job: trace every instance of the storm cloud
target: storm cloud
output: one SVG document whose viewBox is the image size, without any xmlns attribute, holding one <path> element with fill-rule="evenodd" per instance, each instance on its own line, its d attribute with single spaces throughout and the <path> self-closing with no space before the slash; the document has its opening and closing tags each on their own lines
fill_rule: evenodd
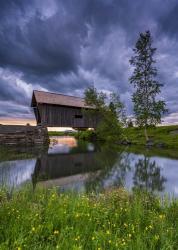
<svg viewBox="0 0 178 250">
<path fill-rule="evenodd" d="M 30 100 L 33 89 L 38 89 L 75 95 L 82 96 L 84 89 L 94 83 L 97 88 L 108 93 L 112 91 L 119 93 L 126 106 L 128 115 L 132 115 L 131 95 L 133 90 L 128 80 L 132 70 L 129 64 L 129 59 L 132 55 L 132 51 L 139 33 L 149 29 L 154 37 L 154 46 L 158 48 L 156 56 L 158 71 L 158 79 L 165 84 L 160 97 L 166 101 L 169 111 L 168 117 L 163 119 L 170 123 L 172 117 L 174 124 L 178 118 L 178 59 L 177 55 L 178 47 L 177 41 L 178 37 L 178 4 L 176 0 L 165 0 L 164 3 L 160 0 L 145 1 L 141 0 L 60 0 L 2 0 L 0 11 L 0 117 L 25 117 L 29 118 L 33 117 L 30 107 Z"/>
</svg>

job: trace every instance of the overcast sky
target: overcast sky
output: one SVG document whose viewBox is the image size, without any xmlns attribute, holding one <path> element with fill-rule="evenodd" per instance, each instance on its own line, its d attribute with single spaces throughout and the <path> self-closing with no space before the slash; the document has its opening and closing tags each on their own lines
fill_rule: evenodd
<svg viewBox="0 0 178 250">
<path fill-rule="evenodd" d="M 108 93 L 112 91 L 119 93 L 126 106 L 128 115 L 132 114 L 131 95 L 133 91 L 128 79 L 132 71 L 128 61 L 133 54 L 132 50 L 140 32 L 150 30 L 154 40 L 153 46 L 157 48 L 156 56 L 159 80 L 164 84 L 160 98 L 166 101 L 169 113 L 163 120 L 170 123 L 178 122 L 178 0 L 172 0 L 68 0 L 0 0 L 0 123 L 6 120 L 20 120 L 33 118 L 33 113 L 29 107 L 33 88 L 79 96 L 83 96 L 84 89 L 94 83 L 97 88 Z"/>
</svg>

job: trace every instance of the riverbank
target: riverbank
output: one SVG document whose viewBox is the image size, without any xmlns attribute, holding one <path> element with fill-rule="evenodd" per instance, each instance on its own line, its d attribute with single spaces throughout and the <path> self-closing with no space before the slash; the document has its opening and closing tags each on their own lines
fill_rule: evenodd
<svg viewBox="0 0 178 250">
<path fill-rule="evenodd" d="M 44 249 L 83 249 L 87 250 L 122 249 L 176 249 L 178 242 L 178 200 L 169 202 L 148 194 L 135 192 L 134 194 L 130 194 L 121 189 L 108 191 L 100 194 L 86 194 L 80 195 L 69 193 L 58 193 L 54 190 L 43 190 L 38 189 L 33 192 L 28 187 L 25 191 L 16 191 L 11 197 L 2 190 L 0 192 L 0 218 L 1 222 L 0 231 L 0 249 Z"/>
<path fill-rule="evenodd" d="M 154 148 L 176 149 L 178 149 L 178 125 L 172 125 L 170 126 L 163 126 L 152 128 L 148 128 L 148 134 L 150 141 L 148 146 Z M 125 139 L 117 141 L 116 137 L 115 139 L 117 144 L 131 145 L 140 146 L 138 147 L 143 146 L 145 147 L 147 143 L 145 137 L 144 133 L 144 129 L 139 128 L 135 127 L 130 127 L 132 128 L 124 128 L 123 131 L 123 138 L 126 138 Z M 63 132 L 50 131 L 48 136 L 63 136 L 68 135 L 73 136 L 80 140 L 93 141 L 97 140 L 96 139 L 96 135 L 94 131 L 90 130 L 91 131 L 88 131 L 70 132 L 71 133 Z"/>
<path fill-rule="evenodd" d="M 170 126 L 163 126 L 152 128 L 148 128 L 148 135 L 151 142 L 150 146 L 152 147 L 165 148 L 178 148 L 178 125 L 172 125 Z M 146 141 L 144 133 L 144 129 L 133 127 L 132 128 L 128 128 L 124 129 L 124 133 L 128 141 L 132 142 L 130 143 L 132 144 L 140 146 L 144 146 L 146 145 Z"/>
</svg>

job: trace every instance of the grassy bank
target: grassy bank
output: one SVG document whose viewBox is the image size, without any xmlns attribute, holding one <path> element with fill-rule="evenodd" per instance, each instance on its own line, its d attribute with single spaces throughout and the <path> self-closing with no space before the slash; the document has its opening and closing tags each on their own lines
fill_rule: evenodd
<svg viewBox="0 0 178 250">
<path fill-rule="evenodd" d="M 148 128 L 148 134 L 149 138 L 153 141 L 154 146 L 159 147 L 163 147 L 173 149 L 173 148 L 177 149 L 178 147 L 178 125 L 173 125 L 171 126 L 164 126 L 152 128 Z M 146 142 L 145 136 L 144 133 L 144 129 L 134 127 L 132 128 L 127 128 L 123 129 L 124 137 L 128 140 L 133 144 L 139 146 L 145 146 Z M 48 132 L 50 136 L 57 136 L 70 135 L 74 136 L 78 139 L 84 140 L 95 141 L 97 137 L 97 135 L 92 131 L 81 131 L 72 133 L 58 132 L 54 132 L 56 131 L 52 132 Z"/>
<path fill-rule="evenodd" d="M 76 249 L 92 250 L 111 249 L 176 249 L 178 242 L 178 201 L 166 202 L 147 194 L 134 193 L 134 195 L 130 195 L 123 190 L 114 190 L 103 193 L 99 195 L 89 194 L 91 195 L 59 194 L 54 190 L 49 191 L 39 190 L 33 193 L 28 189 L 25 191 L 21 191 L 14 194 L 12 198 L 8 200 L 5 192 L 1 189 L 0 196 L 0 249 L 44 249 Z"/>
<path fill-rule="evenodd" d="M 153 128 L 148 128 L 148 135 L 155 145 L 155 146 L 159 146 L 160 144 L 164 144 L 165 147 L 170 148 L 178 148 L 178 125 L 173 125 L 175 126 L 164 126 Z M 125 136 L 126 136 L 128 140 L 130 140 L 133 144 L 140 145 L 145 145 L 146 143 L 145 137 L 144 134 L 144 129 L 137 128 L 133 127 L 134 128 L 128 128 L 124 129 Z"/>
<path fill-rule="evenodd" d="M 96 140 L 96 133 L 92 130 L 86 130 L 84 131 L 70 132 L 54 131 L 50 131 L 48 132 L 49 136 L 73 136 L 77 139 L 81 140 L 92 141 Z"/>
<path fill-rule="evenodd" d="M 142 154 L 146 156 L 147 157 L 155 157 L 153 156 L 160 157 L 164 157 L 172 159 L 178 159 L 178 152 L 176 147 L 172 148 L 171 147 L 165 148 L 159 149 L 161 148 L 155 147 L 148 147 L 148 148 L 142 145 L 130 145 L 132 146 L 128 146 L 124 147 L 124 150 L 129 153 Z"/>
</svg>

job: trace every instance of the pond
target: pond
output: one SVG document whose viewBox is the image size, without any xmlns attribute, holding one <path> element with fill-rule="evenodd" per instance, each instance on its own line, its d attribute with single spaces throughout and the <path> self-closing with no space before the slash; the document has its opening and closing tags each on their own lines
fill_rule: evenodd
<svg viewBox="0 0 178 250">
<path fill-rule="evenodd" d="M 1 148 L 0 159 L 0 185 L 5 186 L 12 190 L 15 188 L 22 188 L 26 183 L 30 183 L 34 190 L 37 186 L 52 187 L 54 186 L 63 191 L 68 190 L 74 190 L 78 192 L 85 192 L 100 191 L 104 189 L 115 187 L 124 187 L 130 191 L 137 188 L 152 191 L 161 195 L 166 193 L 169 195 L 178 197 L 178 152 L 173 152 L 169 150 L 164 150 L 138 149 L 131 147 L 120 147 L 112 145 L 95 145 L 91 143 L 78 141 L 73 137 L 67 136 L 65 137 L 51 137 L 49 148 L 37 149 L 31 149 L 17 148 L 12 150 L 4 155 Z"/>
</svg>

